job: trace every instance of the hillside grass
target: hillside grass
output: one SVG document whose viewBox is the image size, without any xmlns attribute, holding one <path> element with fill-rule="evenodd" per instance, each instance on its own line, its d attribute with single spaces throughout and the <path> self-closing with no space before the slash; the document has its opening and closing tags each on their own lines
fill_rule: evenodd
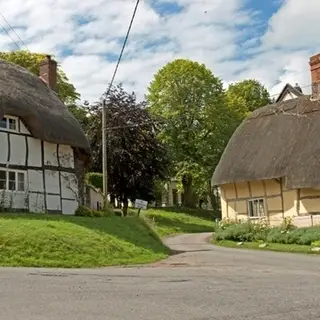
<svg viewBox="0 0 320 320">
<path fill-rule="evenodd" d="M 143 220 L 136 217 L 121 218 L 115 216 L 103 218 L 93 218 L 69 216 L 24 214 L 10 214 L 0 215 L 0 266 L 49 267 L 63 267 L 70 268 L 99 267 L 115 265 L 143 264 L 152 262 L 168 257 L 169 251 L 162 243 L 158 236 Z"/>
<path fill-rule="evenodd" d="M 154 229 L 161 237 L 176 234 L 190 233 L 213 232 L 215 229 L 215 223 L 212 218 L 202 218 L 197 216 L 192 213 L 184 213 L 182 210 L 177 212 L 172 211 L 168 211 L 168 209 L 150 209 L 143 212 L 142 215 L 147 218 L 147 219 Z"/>
</svg>

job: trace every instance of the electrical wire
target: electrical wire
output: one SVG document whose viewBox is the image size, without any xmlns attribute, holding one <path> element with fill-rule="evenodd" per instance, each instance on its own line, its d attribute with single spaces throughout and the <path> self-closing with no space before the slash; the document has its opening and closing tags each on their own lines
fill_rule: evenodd
<svg viewBox="0 0 320 320">
<path fill-rule="evenodd" d="M 21 49 L 19 45 L 11 36 L 7 29 L 0 23 L 0 25 L 3 30 L 9 37 L 13 43 L 17 46 L 18 50 L 22 50 Z"/>
<path fill-rule="evenodd" d="M 11 30 L 17 37 L 20 41 L 26 48 L 29 52 L 30 51 L 28 47 L 18 34 L 8 21 L 0 11 L 0 15 L 2 18 L 7 24 Z M 19 48 L 20 50 L 20 46 L 18 46 Z M 11 36 L 10 38 L 12 39 Z"/>
<path fill-rule="evenodd" d="M 107 90 L 105 94 L 104 93 L 105 97 L 107 97 L 111 89 L 115 78 L 124 52 L 129 36 L 131 30 L 136 14 L 140 1 L 141 0 L 137 0 L 129 25 L 125 38 L 123 44 L 114 72 L 110 82 Z"/>
</svg>

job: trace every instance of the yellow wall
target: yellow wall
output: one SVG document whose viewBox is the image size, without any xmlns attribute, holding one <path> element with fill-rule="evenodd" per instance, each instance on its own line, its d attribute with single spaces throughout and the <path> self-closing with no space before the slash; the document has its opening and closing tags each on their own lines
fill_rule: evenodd
<svg viewBox="0 0 320 320">
<path fill-rule="evenodd" d="M 281 188 L 280 183 L 274 180 L 265 180 L 264 183 L 266 188 L 266 192 L 267 196 L 272 195 L 277 195 L 281 193 Z"/>
<path fill-rule="evenodd" d="M 276 196 L 278 197 L 267 198 L 267 203 L 268 211 L 282 211 L 282 200 L 281 196 Z"/>
<path fill-rule="evenodd" d="M 237 182 L 236 187 L 238 198 L 246 198 L 250 197 L 249 189 L 248 184 L 249 183 L 246 182 L 242 183 L 238 183 Z"/>
<path fill-rule="evenodd" d="M 299 213 L 302 215 L 310 213 L 313 213 L 320 212 L 320 190 L 312 189 L 301 189 L 300 194 L 300 199 L 299 203 L 300 209 Z"/>
<path fill-rule="evenodd" d="M 245 182 L 233 184 L 229 184 L 221 186 L 221 201 L 222 217 L 226 218 L 242 220 L 248 219 L 248 200 L 254 198 L 264 198 L 266 202 L 266 216 L 271 220 L 277 221 L 282 219 L 285 216 L 292 214 L 296 207 L 295 199 L 296 201 L 296 191 L 287 191 L 281 196 L 281 188 L 280 181 L 274 180 L 266 180 L 262 181 Z"/>
<path fill-rule="evenodd" d="M 279 180 L 270 180 L 238 183 L 234 184 L 229 184 L 221 186 L 221 200 L 222 218 L 239 219 L 244 220 L 248 219 L 248 200 L 254 198 L 264 198 L 266 202 L 266 214 L 271 224 L 277 224 L 281 222 L 284 217 L 293 217 L 310 213 L 320 212 L 320 190 L 311 189 L 289 190 L 285 187 L 283 179 L 281 185 Z"/>
<path fill-rule="evenodd" d="M 283 217 L 292 217 L 296 215 L 297 215 L 297 190 L 288 190 L 283 192 L 283 202 L 284 206 L 283 211 Z"/>
<path fill-rule="evenodd" d="M 262 197 L 266 196 L 265 195 L 264 185 L 262 181 L 253 181 L 255 182 L 250 182 L 251 196 L 251 198 Z"/>
</svg>

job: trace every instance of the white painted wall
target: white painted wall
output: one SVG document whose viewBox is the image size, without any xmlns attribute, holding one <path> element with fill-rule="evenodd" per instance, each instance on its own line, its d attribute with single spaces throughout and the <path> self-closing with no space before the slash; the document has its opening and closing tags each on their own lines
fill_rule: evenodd
<svg viewBox="0 0 320 320">
<path fill-rule="evenodd" d="M 31 138 L 33 137 L 27 137 L 28 149 L 28 166 L 42 167 L 41 148 L 41 141 L 37 139 Z"/>
<path fill-rule="evenodd" d="M 48 166 L 58 166 L 57 149 L 57 145 L 52 143 L 44 142 L 44 164 Z"/>
<path fill-rule="evenodd" d="M 282 100 L 283 101 L 285 101 L 297 98 L 298 97 L 294 94 L 290 92 L 287 92 L 284 96 Z"/>
<path fill-rule="evenodd" d="M 70 146 L 53 144 L 48 142 L 43 142 L 43 149 L 44 153 L 42 157 L 42 142 L 32 137 L 22 121 L 17 119 L 17 130 L 15 131 L 0 128 L 0 170 L 13 170 L 25 173 L 25 190 L 20 192 L 7 190 L 5 191 L 0 191 L 0 204 L 2 194 L 8 206 L 18 210 L 27 209 L 32 212 L 43 212 L 47 209 L 49 211 L 62 211 L 63 214 L 73 214 L 78 207 L 78 203 L 77 199 L 78 191 L 77 179 L 75 174 L 67 171 L 74 168 L 74 155 L 73 150 Z M 60 162 L 60 167 L 67 168 L 65 172 L 62 168 L 59 173 L 58 166 Z M 51 166 L 47 169 L 43 168 L 42 159 L 43 158 L 45 166 Z M 10 156 L 8 160 L 8 152 Z M 27 168 L 25 166 L 27 160 Z"/>
<path fill-rule="evenodd" d="M 26 161 L 26 141 L 25 136 L 12 134 L 9 134 L 10 142 L 10 158 L 9 162 L 10 164 L 19 165 L 25 165 Z"/>
<path fill-rule="evenodd" d="M 0 132 L 0 144 L 1 148 L 0 157 L 0 163 L 7 163 L 8 151 L 8 142 L 7 133 L 4 132 Z"/>
<path fill-rule="evenodd" d="M 24 134 L 29 134 L 30 136 L 30 132 L 29 131 L 21 120 L 19 118 L 20 126 L 20 132 Z"/>
<path fill-rule="evenodd" d="M 68 168 L 74 168 L 74 154 L 73 149 L 69 146 L 63 145 L 59 145 L 59 158 L 60 166 L 62 166 Z"/>
</svg>

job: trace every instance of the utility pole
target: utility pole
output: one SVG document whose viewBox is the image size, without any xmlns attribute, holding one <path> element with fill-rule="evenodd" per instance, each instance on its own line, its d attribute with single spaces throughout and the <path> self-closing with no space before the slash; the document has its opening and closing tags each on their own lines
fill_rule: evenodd
<svg viewBox="0 0 320 320">
<path fill-rule="evenodd" d="M 106 101 L 107 100 L 103 99 L 102 106 L 102 155 L 103 169 L 103 187 L 104 205 L 104 209 L 106 210 L 108 206 L 108 180 L 107 159 L 107 118 Z"/>
</svg>

